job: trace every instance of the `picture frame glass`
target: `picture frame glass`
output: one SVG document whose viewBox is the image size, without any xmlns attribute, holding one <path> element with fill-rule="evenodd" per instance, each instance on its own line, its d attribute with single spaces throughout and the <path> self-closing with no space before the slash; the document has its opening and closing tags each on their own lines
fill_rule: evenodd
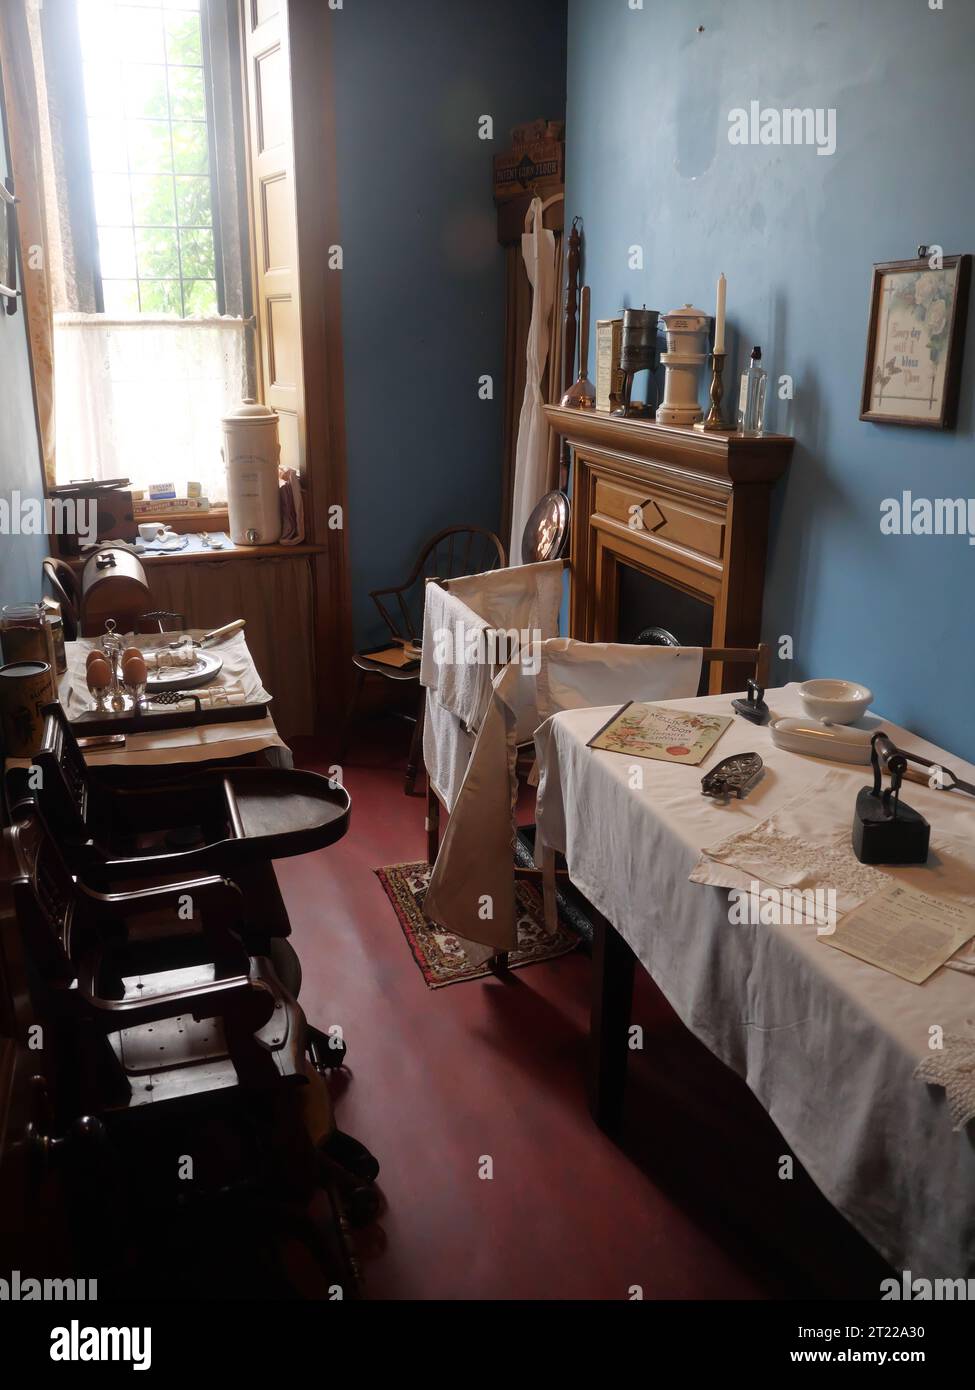
<svg viewBox="0 0 975 1390">
<path fill-rule="evenodd" d="M 887 271 L 879 277 L 876 325 L 872 344 L 869 404 L 865 403 L 872 419 L 890 418 L 936 424 L 943 414 L 959 269 L 957 262 L 934 270 L 923 264 L 913 269 Z"/>
</svg>

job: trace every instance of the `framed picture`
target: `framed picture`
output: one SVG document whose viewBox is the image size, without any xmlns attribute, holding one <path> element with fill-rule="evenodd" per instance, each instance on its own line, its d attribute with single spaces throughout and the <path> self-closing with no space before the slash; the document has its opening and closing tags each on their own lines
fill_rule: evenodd
<svg viewBox="0 0 975 1390">
<path fill-rule="evenodd" d="M 0 180 L 0 300 L 7 299 L 7 313 L 15 312 L 17 291 L 17 246 L 16 201 L 7 181 Z"/>
<path fill-rule="evenodd" d="M 940 268 L 932 269 L 928 258 L 874 265 L 860 416 L 860 420 L 943 429 L 954 428 L 958 400 L 971 271 L 971 255 L 943 256 Z"/>
</svg>

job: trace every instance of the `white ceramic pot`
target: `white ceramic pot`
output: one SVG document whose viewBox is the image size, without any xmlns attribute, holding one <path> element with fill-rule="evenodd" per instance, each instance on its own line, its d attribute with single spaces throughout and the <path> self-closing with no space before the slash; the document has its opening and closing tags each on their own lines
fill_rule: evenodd
<svg viewBox="0 0 975 1390">
<path fill-rule="evenodd" d="M 223 455 L 227 468 L 229 527 L 231 539 L 237 545 L 266 545 L 276 543 L 280 538 L 282 526 L 280 509 L 278 468 L 280 456 L 277 413 L 262 404 L 248 400 L 223 420 L 224 442 Z"/>
<path fill-rule="evenodd" d="M 814 679 L 799 685 L 799 694 L 805 712 L 814 718 L 836 724 L 848 724 L 857 720 L 866 712 L 873 700 L 872 692 L 862 684 L 836 679 Z"/>
</svg>

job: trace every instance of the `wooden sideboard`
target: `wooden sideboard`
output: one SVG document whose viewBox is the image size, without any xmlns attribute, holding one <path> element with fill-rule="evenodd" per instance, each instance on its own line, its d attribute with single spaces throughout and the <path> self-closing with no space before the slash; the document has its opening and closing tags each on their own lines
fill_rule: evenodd
<svg viewBox="0 0 975 1390">
<path fill-rule="evenodd" d="M 770 492 L 788 464 L 795 441 L 787 436 L 746 437 L 732 432 L 703 432 L 589 410 L 545 406 L 548 423 L 571 445 L 573 458 L 570 624 L 571 636 L 586 641 L 620 641 L 621 576 L 627 568 L 708 606 L 711 632 L 693 642 L 717 646 L 753 646 L 760 640 Z M 747 670 L 715 665 L 708 676 L 710 692 L 742 688 Z"/>
</svg>

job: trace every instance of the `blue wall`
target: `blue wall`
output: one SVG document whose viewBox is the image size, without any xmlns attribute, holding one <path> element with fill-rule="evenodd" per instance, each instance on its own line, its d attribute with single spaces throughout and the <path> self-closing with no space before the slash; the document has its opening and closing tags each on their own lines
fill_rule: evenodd
<svg viewBox="0 0 975 1390">
<path fill-rule="evenodd" d="M 502 448 L 504 264 L 492 198 L 492 157 L 509 146 L 510 127 L 535 118 L 560 119 L 565 107 L 565 0 L 493 0 L 489 5 L 455 0 L 354 0 L 333 20 L 341 213 L 344 353 L 348 444 L 350 549 L 356 640 L 361 643 L 382 638 L 367 591 L 405 578 L 424 538 L 442 526 L 470 522 L 498 528 Z M 483 373 L 494 376 L 495 400 L 479 401 L 476 383 Z M 478 139 L 477 120 L 484 113 L 494 117 L 494 142 Z"/>
<path fill-rule="evenodd" d="M 19 491 L 24 498 L 41 496 L 41 465 L 32 390 L 24 313 L 21 305 L 12 317 L 0 311 L 0 496 L 9 502 L 12 491 Z M 0 604 L 36 601 L 41 594 L 41 562 L 48 552 L 46 537 L 0 535 Z M 0 179 L 7 175 L 6 149 L 0 122 Z"/>
<path fill-rule="evenodd" d="M 975 5 L 947 0 L 942 12 L 919 0 L 647 0 L 642 11 L 629 9 L 628 0 L 568 0 L 567 213 L 585 220 L 585 279 L 591 284 L 593 319 L 644 302 L 663 311 L 691 302 L 713 314 L 715 279 L 722 270 L 728 276 L 729 374 L 735 387 L 752 343 L 761 343 L 771 379 L 788 372 L 797 384 L 794 402 L 773 401 L 768 428 L 797 436 L 794 458 L 774 497 L 763 632 L 766 641 L 792 634 L 796 659 L 777 665 L 778 680 L 837 675 L 867 682 L 884 714 L 975 760 L 974 548 L 962 537 L 884 537 L 879 531 L 880 501 L 905 489 L 926 497 L 975 497 L 972 391 L 975 369 L 975 316 L 969 326 L 958 428 L 951 434 L 858 421 L 872 263 L 912 257 L 918 243 L 941 244 L 946 253 L 975 252 L 975 81 Z M 754 99 L 764 107 L 836 107 L 837 149 L 829 158 L 808 147 L 731 146 L 727 112 Z M 628 247 L 644 245 L 644 271 L 627 269 Z"/>
</svg>

